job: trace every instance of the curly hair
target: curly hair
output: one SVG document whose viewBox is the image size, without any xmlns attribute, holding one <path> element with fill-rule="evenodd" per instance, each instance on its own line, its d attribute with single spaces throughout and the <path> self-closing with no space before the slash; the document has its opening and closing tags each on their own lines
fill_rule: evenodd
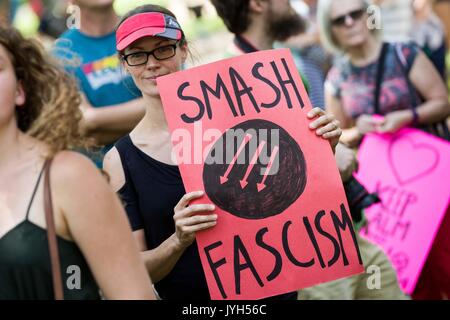
<svg viewBox="0 0 450 320">
<path fill-rule="evenodd" d="M 45 143 L 50 147 L 50 155 L 66 149 L 84 148 L 88 149 L 94 144 L 84 136 L 80 127 L 82 116 L 80 108 L 81 99 L 75 79 L 71 76 L 60 66 L 56 60 L 45 53 L 43 48 L 35 39 L 26 39 L 14 28 L 2 25 L 0 29 L 0 43 L 6 50 L 11 60 L 17 79 L 23 86 L 26 98 L 24 105 L 16 108 L 16 116 L 17 124 L 20 130 Z"/>
<path fill-rule="evenodd" d="M 221 0 L 211 0 L 211 2 L 215 8 L 218 14 L 221 18 L 229 31 L 235 34 L 240 34 L 247 30 L 250 23 L 249 12 L 249 0 L 229 0 L 225 1 Z"/>
</svg>

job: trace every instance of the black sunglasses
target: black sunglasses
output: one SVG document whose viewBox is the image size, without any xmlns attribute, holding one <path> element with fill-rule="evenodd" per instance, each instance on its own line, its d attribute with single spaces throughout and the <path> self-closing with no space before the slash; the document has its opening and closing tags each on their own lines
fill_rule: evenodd
<svg viewBox="0 0 450 320">
<path fill-rule="evenodd" d="M 351 17 L 352 20 L 358 20 L 362 17 L 365 12 L 365 9 L 361 8 L 363 9 L 358 9 L 350 12 L 344 15 L 342 15 L 331 20 L 331 24 L 334 26 L 341 26 L 345 25 L 347 17 Z"/>
<path fill-rule="evenodd" d="M 128 54 L 122 56 L 122 59 L 126 61 L 129 66 L 138 66 L 142 65 L 147 64 L 150 54 L 157 60 L 165 60 L 171 58 L 176 55 L 176 50 L 178 42 L 173 44 L 162 46 L 150 51 L 141 51 Z"/>
</svg>

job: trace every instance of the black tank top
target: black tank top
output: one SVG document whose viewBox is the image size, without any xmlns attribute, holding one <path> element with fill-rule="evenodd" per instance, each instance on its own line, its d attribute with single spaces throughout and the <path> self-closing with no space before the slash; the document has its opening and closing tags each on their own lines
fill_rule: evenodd
<svg viewBox="0 0 450 320">
<path fill-rule="evenodd" d="M 43 171 L 41 171 L 30 200 L 26 214 L 25 220 L 17 225 L 0 238 L 0 300 L 50 300 L 54 299 L 50 257 L 48 248 L 47 231 L 39 226 L 31 222 L 28 218 L 31 206 L 40 182 Z M 64 299 L 71 300 L 100 299 L 98 288 L 90 270 L 81 252 L 75 243 L 57 236 L 64 292 Z M 77 275 L 81 276 L 78 282 Z"/>
<path fill-rule="evenodd" d="M 178 166 L 163 163 L 152 158 L 134 145 L 128 134 L 119 140 L 115 146 L 119 153 L 126 180 L 125 185 L 118 191 L 127 212 L 133 231 L 144 229 L 147 246 L 151 250 L 157 247 L 175 232 L 175 227 L 173 218 L 174 208 L 184 194 L 185 190 Z M 209 300 L 210 297 L 199 254 L 197 245 L 194 241 L 184 252 L 171 272 L 163 279 L 154 285 L 161 298 L 165 299 L 188 300 Z M 286 294 L 272 297 L 264 300 L 297 300 L 297 292 L 291 292 Z"/>
<path fill-rule="evenodd" d="M 185 190 L 178 166 L 170 165 L 152 158 L 134 145 L 129 135 L 119 139 L 115 146 L 119 153 L 121 160 L 126 182 L 118 193 L 124 204 L 133 231 L 144 229 L 147 249 L 154 249 L 171 236 L 176 231 L 173 218 L 174 208 L 184 194 Z M 154 285 L 162 299 L 191 300 L 206 300 L 210 298 L 198 251 L 197 245 L 194 241 L 184 252 L 170 273 L 163 279 Z"/>
</svg>

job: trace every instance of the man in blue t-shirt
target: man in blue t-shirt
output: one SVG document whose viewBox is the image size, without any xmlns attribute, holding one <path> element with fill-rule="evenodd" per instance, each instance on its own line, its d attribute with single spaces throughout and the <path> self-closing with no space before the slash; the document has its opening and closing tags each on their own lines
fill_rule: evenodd
<svg viewBox="0 0 450 320">
<path fill-rule="evenodd" d="M 100 168 L 103 156 L 112 144 L 121 137 L 125 135 L 135 127 L 144 114 L 144 104 L 141 94 L 128 74 L 123 70 L 115 48 L 115 27 L 119 21 L 113 7 L 114 0 L 73 0 L 73 4 L 80 8 L 79 15 L 75 9 L 73 19 L 80 19 L 74 23 L 75 27 L 68 30 L 55 42 L 54 54 L 61 60 L 68 71 L 73 73 L 77 79 L 82 93 L 83 101 L 80 107 L 83 113 L 83 127 L 87 134 L 95 139 L 98 145 L 105 146 L 102 150 L 101 155 L 92 157 Z"/>
</svg>

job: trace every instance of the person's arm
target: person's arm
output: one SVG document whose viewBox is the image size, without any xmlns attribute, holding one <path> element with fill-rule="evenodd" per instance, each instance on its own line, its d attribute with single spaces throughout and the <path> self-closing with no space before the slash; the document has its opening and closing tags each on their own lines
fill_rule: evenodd
<svg viewBox="0 0 450 320">
<path fill-rule="evenodd" d="M 155 299 L 151 285 L 152 283 L 139 256 L 138 249 L 133 239 L 130 227 L 123 209 L 118 198 L 111 189 L 106 180 L 90 160 L 75 152 L 63 151 L 55 157 L 51 172 L 52 193 L 55 207 L 66 223 L 71 237 L 80 249 L 86 259 L 98 285 L 107 299 Z"/>
<path fill-rule="evenodd" d="M 183 253 L 185 249 L 178 245 L 174 234 L 167 239 L 160 245 L 156 248 L 152 250 L 148 250 L 145 241 L 145 235 L 144 230 L 133 231 L 134 238 L 141 251 L 141 257 L 146 267 L 147 271 L 154 282 L 157 283 L 170 273 Z"/>
<path fill-rule="evenodd" d="M 146 244 L 144 230 L 136 230 L 134 233 L 135 240 L 141 252 L 141 256 L 154 283 L 158 282 L 166 276 L 172 270 L 187 247 L 193 243 L 197 231 L 204 230 L 212 227 L 216 224 L 217 218 L 216 214 L 198 215 L 201 213 L 211 213 L 214 209 L 214 205 L 200 204 L 192 205 L 188 206 L 190 201 L 201 197 L 204 192 L 192 192 L 185 195 L 180 201 L 174 209 L 174 222 L 176 231 L 167 239 L 156 248 L 149 250 Z M 112 148 L 106 155 L 104 159 L 104 169 L 108 174 L 110 178 L 110 184 L 115 191 L 120 190 L 125 183 L 125 178 L 119 154 L 116 148 Z"/>
<path fill-rule="evenodd" d="M 99 144 L 107 144 L 115 141 L 132 130 L 142 118 L 145 112 L 144 102 L 143 98 L 138 98 L 125 103 L 109 106 L 99 108 L 95 108 L 90 105 L 86 98 L 82 94 L 82 102 L 80 107 L 83 114 L 83 128 L 86 134 L 96 139 Z"/>
<path fill-rule="evenodd" d="M 340 100 L 332 94 L 332 90 L 325 85 L 325 99 L 326 111 L 333 114 L 340 123 L 342 130 L 342 134 L 340 140 L 343 143 L 351 147 L 356 146 L 359 142 L 362 136 L 358 129 L 355 125 L 353 120 L 346 115 Z"/>
<path fill-rule="evenodd" d="M 354 172 L 357 170 L 357 160 L 355 154 L 352 149 L 349 148 L 342 143 L 338 143 L 336 147 L 335 157 L 342 181 L 345 182 L 349 180 Z"/>
<path fill-rule="evenodd" d="M 315 32 L 311 32 L 301 33 L 297 35 L 291 37 L 287 39 L 284 43 L 291 48 L 298 49 L 296 50 L 301 50 L 315 44 L 320 44 L 320 37 L 318 31 L 313 31 Z"/>
<path fill-rule="evenodd" d="M 424 103 L 416 108 L 419 123 L 424 124 L 432 123 L 446 119 L 450 114 L 450 105 L 448 101 L 448 93 L 445 85 L 438 72 L 433 65 L 431 61 L 427 58 L 423 52 L 419 52 L 413 63 L 409 76 L 411 82 L 420 95 L 424 98 Z M 409 110 L 400 110 L 392 112 L 386 115 L 384 120 L 379 128 L 378 132 L 395 132 L 413 122 L 413 111 Z"/>
<path fill-rule="evenodd" d="M 208 229 L 216 225 L 218 215 L 214 214 L 202 215 L 205 213 L 211 213 L 215 209 L 214 205 L 204 204 L 189 205 L 189 201 L 199 198 L 205 194 L 201 191 L 185 194 L 175 208 L 174 213 L 175 233 L 173 234 L 155 249 L 150 250 L 146 247 L 144 231 L 140 230 L 134 232 L 135 239 L 141 249 L 141 256 L 152 279 L 156 283 L 168 275 L 172 270 L 187 247 L 191 245 L 195 239 L 195 235 L 197 231 Z"/>
<path fill-rule="evenodd" d="M 425 100 L 425 101 L 422 105 L 418 106 L 417 111 L 420 123 L 431 123 L 446 119 L 450 114 L 450 105 L 448 101 L 448 92 L 446 86 L 435 67 L 422 51 L 420 52 L 414 62 L 410 74 L 410 80 L 416 89 Z"/>
</svg>

